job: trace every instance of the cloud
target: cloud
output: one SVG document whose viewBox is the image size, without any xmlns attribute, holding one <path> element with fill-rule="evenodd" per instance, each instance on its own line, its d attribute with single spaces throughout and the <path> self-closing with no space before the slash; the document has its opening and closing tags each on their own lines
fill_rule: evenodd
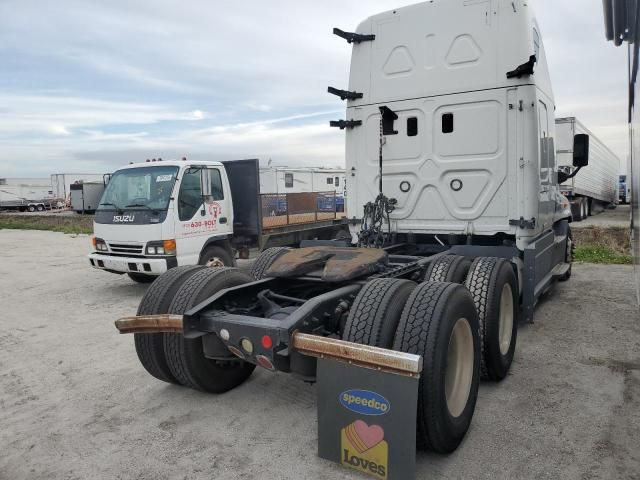
<svg viewBox="0 0 640 480">
<path fill-rule="evenodd" d="M 195 0 L 188 2 L 131 2 L 120 0 L 107 2 L 25 0 L 0 2 L 0 139 L 0 175 L 40 175 L 62 170 L 105 171 L 148 156 L 216 158 L 256 156 L 282 163 L 332 165 L 344 163 L 344 133 L 327 127 L 328 120 L 343 118 L 344 103 L 325 92 L 328 85 L 347 89 L 351 47 L 330 33 L 333 26 L 352 31 L 368 15 L 415 2 L 410 0 L 356 2 L 340 0 L 318 2 L 245 0 L 241 2 L 214 2 Z M 537 12 L 550 65 L 558 114 L 578 116 L 622 158 L 626 157 L 626 59 L 624 49 L 615 49 L 603 39 L 601 4 L 591 0 L 587 9 L 584 0 L 530 0 Z"/>
</svg>

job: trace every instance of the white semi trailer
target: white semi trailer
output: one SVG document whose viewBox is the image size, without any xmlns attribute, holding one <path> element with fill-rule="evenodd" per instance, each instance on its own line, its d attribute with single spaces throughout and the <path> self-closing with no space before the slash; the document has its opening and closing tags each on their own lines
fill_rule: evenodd
<svg viewBox="0 0 640 480">
<path fill-rule="evenodd" d="M 316 356 L 373 368 L 380 377 L 371 388 L 386 388 L 381 371 L 421 376 L 410 394 L 418 396 L 417 427 L 405 433 L 421 446 L 443 453 L 455 450 L 467 432 L 474 412 L 480 377 L 498 382 L 506 377 L 514 357 L 519 320 L 532 321 L 535 303 L 556 281 L 570 278 L 572 253 L 569 201 L 560 194 L 555 159 L 554 97 L 540 31 L 528 0 L 450 0 L 425 2 L 371 16 L 350 33 L 335 28 L 334 33 L 353 45 L 349 89 L 329 89 L 347 102 L 346 117 L 331 124 L 346 130 L 346 159 L 349 187 L 347 208 L 353 241 L 343 243 L 309 242 L 297 249 L 269 249 L 257 257 L 250 276 L 233 269 L 216 270 L 188 267 L 166 273 L 153 283 L 139 306 L 138 315 L 116 323 L 122 333 L 135 333 L 135 346 L 142 365 L 155 378 L 214 393 L 230 390 L 245 381 L 256 366 L 291 373 L 309 382 L 316 379 Z M 584 167 L 588 164 L 589 136 L 579 133 L 573 140 L 573 166 Z M 339 375 L 321 379 L 332 383 Z"/>
<path fill-rule="evenodd" d="M 589 168 L 572 178 L 560 184 L 560 192 L 567 197 L 571 203 L 573 221 L 580 221 L 586 218 L 599 206 L 604 207 L 615 206 L 618 202 L 618 186 L 620 167 L 620 160 L 607 146 L 594 135 L 575 117 L 556 118 L 556 157 L 559 170 L 569 175 L 576 169 L 573 165 L 573 140 L 576 134 L 588 134 L 590 139 L 589 154 Z"/>
</svg>

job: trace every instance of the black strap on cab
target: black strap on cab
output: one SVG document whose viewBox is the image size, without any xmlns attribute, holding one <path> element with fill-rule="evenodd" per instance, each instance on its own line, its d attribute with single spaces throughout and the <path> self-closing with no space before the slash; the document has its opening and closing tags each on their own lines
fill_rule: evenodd
<svg viewBox="0 0 640 480">
<path fill-rule="evenodd" d="M 368 35 L 361 34 L 350 32 L 346 32 L 337 28 L 333 28 L 333 34 L 345 39 L 349 44 L 353 43 L 358 44 L 365 41 L 371 41 L 375 39 L 375 35 L 372 34 Z"/>
<path fill-rule="evenodd" d="M 346 128 L 351 129 L 357 126 L 361 126 L 363 121 L 359 120 L 355 120 L 351 119 L 353 120 L 346 120 L 330 121 L 330 127 L 334 127 L 339 128 L 342 130 Z"/>
</svg>

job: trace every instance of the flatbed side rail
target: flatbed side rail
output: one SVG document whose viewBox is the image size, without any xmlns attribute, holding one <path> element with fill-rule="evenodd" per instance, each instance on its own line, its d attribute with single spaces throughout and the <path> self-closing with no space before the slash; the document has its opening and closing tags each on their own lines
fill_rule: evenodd
<svg viewBox="0 0 640 480">
<path fill-rule="evenodd" d="M 411 377 L 419 377 L 423 364 L 421 356 L 407 353 L 389 350 L 377 347 L 353 343 L 331 338 L 295 332 L 292 336 L 292 345 L 295 350 L 304 355 L 335 360 L 345 362 L 365 368 Z"/>
<path fill-rule="evenodd" d="M 161 314 L 159 315 L 150 315 L 126 317 L 116 320 L 115 325 L 121 334 L 138 333 L 181 333 L 183 330 L 183 315 Z"/>
</svg>

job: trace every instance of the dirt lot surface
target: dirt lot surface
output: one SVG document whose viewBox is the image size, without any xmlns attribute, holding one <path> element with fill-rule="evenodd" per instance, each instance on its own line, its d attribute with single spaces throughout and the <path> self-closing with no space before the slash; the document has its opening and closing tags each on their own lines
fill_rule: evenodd
<svg viewBox="0 0 640 480">
<path fill-rule="evenodd" d="M 223 396 L 208 395 L 160 382 L 148 375 L 138 363 L 131 336 L 117 334 L 112 320 L 134 312 L 145 288 L 125 278 L 90 269 L 84 256 L 88 249 L 88 238 L 49 232 L 0 230 L 0 306 L 0 479 L 248 479 L 366 479 L 316 457 L 315 388 L 284 375 L 257 370 L 247 383 Z M 535 324 L 521 327 L 516 358 L 510 375 L 500 384 L 483 383 L 471 429 L 459 450 L 450 456 L 418 453 L 418 479 L 526 478 L 603 479 L 639 478 L 640 466 L 640 318 L 634 305 L 631 267 L 575 265 L 573 279 L 559 287 L 537 307 Z"/>
</svg>

